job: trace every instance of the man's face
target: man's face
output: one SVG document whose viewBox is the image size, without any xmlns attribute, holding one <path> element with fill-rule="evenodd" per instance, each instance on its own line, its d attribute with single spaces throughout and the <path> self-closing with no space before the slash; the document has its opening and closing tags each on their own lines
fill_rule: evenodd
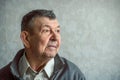
<svg viewBox="0 0 120 80">
<path fill-rule="evenodd" d="M 46 17 L 41 17 L 39 18 L 35 18 L 34 23 L 33 30 L 33 34 L 30 35 L 30 39 L 29 41 L 30 45 L 30 49 L 32 53 L 33 54 L 38 57 L 43 57 L 47 58 L 45 57 L 50 58 L 55 57 L 55 56 L 59 49 L 61 41 L 60 31 L 60 27 L 58 21 L 55 19 L 50 19 Z"/>
</svg>

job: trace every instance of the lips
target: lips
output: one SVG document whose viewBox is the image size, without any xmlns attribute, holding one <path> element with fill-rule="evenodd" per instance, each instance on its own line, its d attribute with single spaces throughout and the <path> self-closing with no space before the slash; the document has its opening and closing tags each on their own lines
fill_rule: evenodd
<svg viewBox="0 0 120 80">
<path fill-rule="evenodd" d="M 56 47 L 58 46 L 51 45 L 47 46 L 50 47 L 58 48 Z"/>
<path fill-rule="evenodd" d="M 48 47 L 55 48 L 57 48 L 57 42 L 53 42 L 51 40 L 48 44 Z"/>
</svg>

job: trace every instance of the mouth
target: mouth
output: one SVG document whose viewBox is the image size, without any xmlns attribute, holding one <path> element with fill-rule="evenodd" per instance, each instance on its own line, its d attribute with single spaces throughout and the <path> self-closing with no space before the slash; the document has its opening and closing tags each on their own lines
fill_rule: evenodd
<svg viewBox="0 0 120 80">
<path fill-rule="evenodd" d="M 57 48 L 57 46 L 55 45 L 48 45 L 49 48 Z"/>
<path fill-rule="evenodd" d="M 55 41 L 51 41 L 49 42 L 47 47 L 54 49 L 56 49 L 58 46 L 56 41 L 54 42 Z"/>
</svg>

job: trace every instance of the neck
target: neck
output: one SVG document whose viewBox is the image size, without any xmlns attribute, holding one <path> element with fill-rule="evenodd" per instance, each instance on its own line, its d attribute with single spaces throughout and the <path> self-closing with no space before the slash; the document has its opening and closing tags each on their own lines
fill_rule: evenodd
<svg viewBox="0 0 120 80">
<path fill-rule="evenodd" d="M 26 57 L 32 69 L 38 72 L 41 71 L 50 59 L 51 58 L 43 58 L 42 56 L 40 57 L 33 55 L 35 54 L 28 51 L 26 51 Z"/>
</svg>

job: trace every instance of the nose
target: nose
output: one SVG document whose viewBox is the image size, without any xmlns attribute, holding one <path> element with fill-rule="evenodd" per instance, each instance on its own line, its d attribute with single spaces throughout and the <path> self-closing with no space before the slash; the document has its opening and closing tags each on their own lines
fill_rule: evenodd
<svg viewBox="0 0 120 80">
<path fill-rule="evenodd" d="M 55 41 L 58 39 L 57 33 L 56 32 L 52 30 L 51 33 L 51 35 L 50 40 Z"/>
</svg>

